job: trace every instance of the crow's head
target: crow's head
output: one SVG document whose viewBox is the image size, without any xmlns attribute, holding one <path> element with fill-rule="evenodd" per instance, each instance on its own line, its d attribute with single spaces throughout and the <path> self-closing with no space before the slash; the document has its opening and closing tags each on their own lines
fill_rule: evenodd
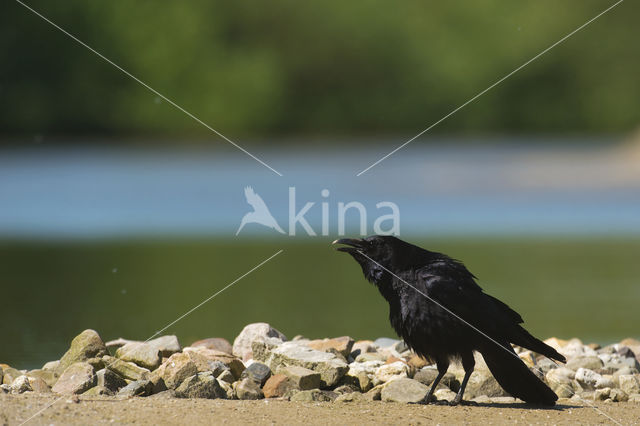
<svg viewBox="0 0 640 426">
<path fill-rule="evenodd" d="M 360 265 L 366 278 L 371 282 L 378 283 L 386 277 L 390 278 L 388 271 L 397 271 L 405 267 L 408 261 L 415 256 L 417 250 L 424 251 L 419 248 L 392 236 L 383 236 L 376 235 L 361 239 L 352 239 L 348 238 L 335 240 L 332 244 L 342 244 L 343 246 L 337 248 L 338 251 L 349 253 Z"/>
</svg>

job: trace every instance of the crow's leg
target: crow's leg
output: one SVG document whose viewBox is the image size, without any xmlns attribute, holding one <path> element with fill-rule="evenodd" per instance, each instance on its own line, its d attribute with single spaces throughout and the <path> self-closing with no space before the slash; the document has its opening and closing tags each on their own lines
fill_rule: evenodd
<svg viewBox="0 0 640 426">
<path fill-rule="evenodd" d="M 451 401 L 451 405 L 457 405 L 463 402 L 462 401 L 463 395 L 469 379 L 474 369 L 475 365 L 475 360 L 472 351 L 462 355 L 462 364 L 465 371 L 464 377 L 457 394 L 455 398 Z"/>
<path fill-rule="evenodd" d="M 438 375 L 433 382 L 431 387 L 428 393 L 425 398 L 420 403 L 428 404 L 431 400 L 436 389 L 436 388 L 443 377 L 446 373 L 449 367 L 449 363 L 448 359 L 441 359 L 436 361 L 438 371 Z"/>
</svg>

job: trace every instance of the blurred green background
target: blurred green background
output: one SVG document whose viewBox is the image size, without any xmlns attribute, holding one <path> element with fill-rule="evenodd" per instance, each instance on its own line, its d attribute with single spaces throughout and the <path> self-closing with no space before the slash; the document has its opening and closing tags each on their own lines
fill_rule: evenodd
<svg viewBox="0 0 640 426">
<path fill-rule="evenodd" d="M 298 186 L 300 200 L 319 200 L 320 189 L 329 188 L 334 201 L 397 201 L 402 211 L 402 238 L 464 260 L 483 288 L 521 313 L 529 330 L 542 338 L 553 336 L 609 343 L 628 336 L 639 337 L 640 262 L 640 141 L 632 136 L 640 123 L 639 2 L 624 2 L 490 91 L 360 179 L 355 174 L 403 142 L 417 134 L 614 3 L 600 0 L 515 2 L 506 0 L 468 1 L 241 1 L 113 0 L 57 2 L 30 0 L 27 4 L 211 126 L 285 172 L 281 179 L 19 4 L 9 0 L 0 5 L 0 277 L 2 309 L 0 360 L 22 369 L 62 356 L 72 338 L 85 328 L 96 328 L 105 340 L 120 337 L 143 340 L 281 248 L 285 252 L 165 332 L 177 334 L 183 344 L 214 335 L 233 339 L 248 322 L 267 321 L 290 337 L 300 334 L 314 338 L 342 335 L 371 339 L 392 335 L 385 302 L 363 278 L 355 262 L 329 247 L 334 235 L 314 238 L 273 237 L 249 227 L 240 238 L 232 238 L 242 216 L 249 210 L 241 191 L 253 184 L 281 223 L 285 223 L 287 186 Z"/>
<path fill-rule="evenodd" d="M 221 132 L 240 138 L 290 137 L 301 134 L 309 144 L 316 135 L 372 137 L 387 134 L 412 136 L 614 3 L 602 0 L 513 2 L 503 0 L 473 1 L 406 1 L 392 4 L 382 1 L 225 1 L 129 0 L 49 2 L 33 0 L 26 3 Z M 127 136 L 118 142 L 135 143 L 135 136 L 211 138 L 210 132 L 173 108 L 15 2 L 6 1 L 0 15 L 0 131 L 4 136 L 45 135 Z M 626 1 L 483 98 L 481 106 L 465 109 L 433 130 L 445 134 L 548 133 L 604 134 L 626 132 L 637 126 L 640 107 L 639 56 L 635 47 L 640 33 L 637 24 L 640 4 Z"/>
</svg>

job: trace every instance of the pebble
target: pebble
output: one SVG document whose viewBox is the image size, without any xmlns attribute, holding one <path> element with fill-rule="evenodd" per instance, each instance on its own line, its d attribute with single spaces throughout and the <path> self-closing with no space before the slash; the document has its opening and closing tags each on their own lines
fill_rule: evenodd
<svg viewBox="0 0 640 426">
<path fill-rule="evenodd" d="M 334 351 L 341 354 L 344 357 L 348 357 L 352 350 L 353 346 L 355 342 L 351 337 L 345 336 L 330 339 L 314 340 L 308 342 L 307 345 L 313 349 L 321 351 L 330 352 Z"/>
<path fill-rule="evenodd" d="M 295 393 L 290 399 L 291 401 L 298 402 L 330 402 L 335 400 L 338 396 L 336 393 L 328 391 L 323 391 L 319 389 L 313 389 L 311 390 L 306 390 Z"/>
<path fill-rule="evenodd" d="M 271 369 L 266 365 L 262 363 L 258 362 L 254 362 L 248 367 L 243 371 L 240 377 L 241 379 L 248 378 L 252 379 L 262 387 L 271 375 Z"/>
<path fill-rule="evenodd" d="M 619 386 L 621 390 L 627 394 L 631 394 L 640 393 L 640 378 L 636 375 L 618 375 Z"/>
<path fill-rule="evenodd" d="M 226 339 L 217 337 L 208 338 L 196 341 L 189 346 L 194 347 L 203 347 L 209 349 L 215 350 L 226 353 L 233 356 L 233 347 Z"/>
<path fill-rule="evenodd" d="M 198 372 L 198 368 L 187 353 L 177 353 L 172 355 L 154 372 L 160 377 L 168 389 L 175 389 L 187 378 L 194 375 Z"/>
<path fill-rule="evenodd" d="M 85 362 L 77 362 L 68 367 L 62 374 L 52 389 L 55 393 L 66 395 L 80 394 L 96 385 L 97 378 L 91 365 Z"/>
<path fill-rule="evenodd" d="M 122 397 L 145 396 L 149 395 L 153 389 L 153 383 L 149 380 L 137 380 L 129 383 L 118 391 L 117 395 Z"/>
<path fill-rule="evenodd" d="M 429 390 L 429 388 L 423 384 L 415 380 L 407 378 L 399 378 L 389 382 L 382 388 L 381 395 L 382 401 L 398 402 L 405 403 L 417 403 L 423 401 Z"/>
<path fill-rule="evenodd" d="M 208 399 L 223 398 L 227 398 L 227 393 L 220 384 L 211 372 L 202 372 L 185 379 L 175 391 L 175 395 L 180 398 L 204 398 Z"/>
<path fill-rule="evenodd" d="M 92 358 L 99 358 L 107 354 L 106 346 L 96 331 L 91 329 L 85 330 L 73 339 L 67 352 L 61 358 L 57 367 L 56 372 L 60 375 L 71 365 L 78 362 L 85 362 Z"/>
<path fill-rule="evenodd" d="M 245 326 L 241 332 L 234 341 L 232 349 L 232 353 L 244 361 L 253 358 L 252 344 L 256 341 L 264 341 L 268 338 L 274 338 L 282 342 L 287 341 L 286 336 L 279 331 L 272 327 L 267 323 L 255 323 Z"/>
<path fill-rule="evenodd" d="M 258 383 L 249 378 L 246 378 L 241 380 L 234 383 L 233 386 L 234 394 L 237 399 L 244 400 L 253 400 L 262 399 L 264 395 Z"/>
<path fill-rule="evenodd" d="M 134 363 L 121 360 L 107 355 L 103 357 L 103 361 L 106 368 L 114 372 L 125 379 L 134 380 L 139 380 L 148 379 L 150 372 L 150 370 L 139 366 Z"/>
<path fill-rule="evenodd" d="M 245 368 L 244 363 L 238 358 L 236 356 L 227 354 L 227 353 L 203 347 L 186 347 L 183 351 L 195 364 L 199 372 L 203 372 L 210 371 L 216 368 L 218 362 L 224 364 L 231 372 L 236 379 L 240 378 L 241 375 Z"/>
<path fill-rule="evenodd" d="M 320 374 L 304 367 L 296 366 L 288 366 L 279 368 L 277 372 L 289 378 L 296 387 L 302 390 L 309 390 L 320 387 L 321 379 Z"/>
<path fill-rule="evenodd" d="M 271 376 L 266 382 L 262 390 L 265 397 L 266 398 L 283 397 L 291 392 L 295 389 L 299 389 L 294 382 L 290 378 L 283 374 L 277 374 Z"/>
<path fill-rule="evenodd" d="M 150 343 L 138 342 L 130 342 L 117 349 L 115 356 L 125 361 L 133 362 L 139 366 L 152 370 L 153 370 L 160 366 L 162 358 L 161 351 Z"/>
</svg>

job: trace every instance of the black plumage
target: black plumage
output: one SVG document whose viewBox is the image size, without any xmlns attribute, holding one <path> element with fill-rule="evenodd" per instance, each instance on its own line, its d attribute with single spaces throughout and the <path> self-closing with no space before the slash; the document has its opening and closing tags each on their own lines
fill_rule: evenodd
<svg viewBox="0 0 640 426">
<path fill-rule="evenodd" d="M 363 239 L 343 239 L 333 242 L 345 245 L 337 250 L 349 253 L 361 266 L 366 279 L 375 285 L 390 305 L 389 317 L 393 328 L 415 352 L 436 362 L 439 374 L 432 386 L 425 402 L 429 401 L 438 383 L 447 370 L 451 361 L 460 359 L 466 375 L 452 404 L 460 404 L 468 380 L 475 366 L 474 351 L 480 352 L 490 370 L 498 382 L 508 393 L 529 403 L 553 405 L 557 399 L 556 394 L 541 381 L 517 356 L 511 345 L 515 344 L 564 363 L 566 359 L 554 349 L 533 336 L 520 325 L 523 321 L 520 315 L 504 303 L 485 293 L 476 282 L 474 275 L 460 262 L 440 253 L 429 251 L 391 236 L 374 236 Z"/>
</svg>

